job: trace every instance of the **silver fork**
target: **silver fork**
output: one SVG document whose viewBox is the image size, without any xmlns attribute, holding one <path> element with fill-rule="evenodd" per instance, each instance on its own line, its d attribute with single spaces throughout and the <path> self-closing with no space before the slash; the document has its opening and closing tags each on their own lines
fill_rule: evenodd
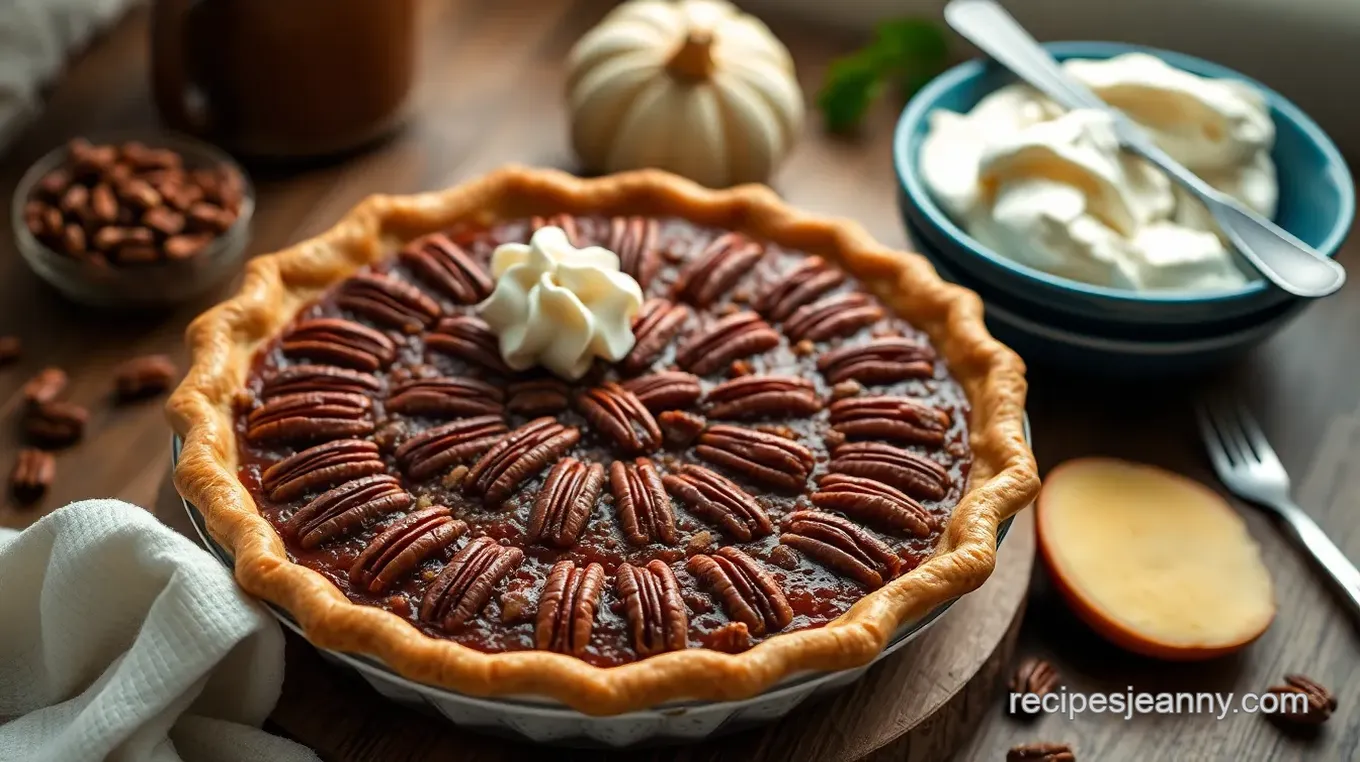
<svg viewBox="0 0 1360 762">
<path fill-rule="evenodd" d="M 1240 402 L 1219 398 L 1209 398 L 1200 402 L 1196 411 L 1200 429 L 1215 471 L 1222 482 L 1237 496 L 1267 509 L 1281 519 L 1333 580 L 1350 603 L 1353 614 L 1360 618 L 1360 571 L 1309 516 L 1292 501 L 1288 474 L 1256 422 Z"/>
</svg>

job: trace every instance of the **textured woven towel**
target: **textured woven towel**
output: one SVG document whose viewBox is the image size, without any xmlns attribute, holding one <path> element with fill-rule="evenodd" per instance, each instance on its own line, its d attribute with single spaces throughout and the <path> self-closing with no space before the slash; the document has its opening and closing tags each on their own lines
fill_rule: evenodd
<svg viewBox="0 0 1360 762">
<path fill-rule="evenodd" d="M 258 729 L 278 699 L 283 673 L 283 639 L 278 624 L 238 589 L 228 572 L 211 556 L 140 508 L 114 500 L 91 500 L 61 508 L 21 533 L 0 529 L 0 760 L 31 762 L 143 762 L 315 761 L 317 757 L 306 748 Z"/>
</svg>

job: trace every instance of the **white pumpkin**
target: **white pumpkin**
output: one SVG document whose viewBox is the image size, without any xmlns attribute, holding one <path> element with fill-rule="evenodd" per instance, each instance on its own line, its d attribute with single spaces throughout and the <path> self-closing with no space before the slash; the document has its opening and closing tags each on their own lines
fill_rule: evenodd
<svg viewBox="0 0 1360 762">
<path fill-rule="evenodd" d="M 713 188 L 766 179 L 789 151 L 801 128 L 804 106 L 789 52 L 762 22 L 723 0 L 632 0 L 617 7 L 575 45 L 568 59 L 568 96 L 574 147 L 587 168 L 605 173 L 649 166 L 669 170 Z"/>
</svg>

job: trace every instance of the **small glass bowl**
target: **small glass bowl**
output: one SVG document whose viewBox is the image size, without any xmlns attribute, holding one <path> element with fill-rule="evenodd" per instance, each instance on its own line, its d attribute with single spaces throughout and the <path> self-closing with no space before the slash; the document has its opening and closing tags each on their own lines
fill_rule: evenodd
<svg viewBox="0 0 1360 762">
<path fill-rule="evenodd" d="M 254 188 L 248 176 L 236 161 L 221 150 L 200 141 L 176 135 L 120 136 L 110 139 L 98 135 L 94 142 L 122 142 L 136 139 L 154 148 L 168 148 L 180 154 L 187 170 L 225 165 L 239 174 L 243 184 L 243 196 L 236 222 L 199 253 L 186 260 L 165 260 L 143 265 L 100 264 L 75 258 L 51 249 L 34 236 L 24 222 L 24 206 L 31 198 L 35 185 L 46 175 L 63 164 L 68 152 L 65 144 L 50 151 L 29 168 L 17 184 L 12 201 L 12 224 L 18 250 L 32 270 L 72 301 L 96 307 L 141 308 L 164 307 L 189 301 L 204 294 L 235 274 L 239 270 L 249 239 L 255 200 Z"/>
</svg>

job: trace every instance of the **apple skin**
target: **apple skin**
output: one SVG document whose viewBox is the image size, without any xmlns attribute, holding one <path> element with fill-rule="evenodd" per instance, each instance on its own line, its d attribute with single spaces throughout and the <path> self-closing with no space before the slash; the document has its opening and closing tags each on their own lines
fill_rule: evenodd
<svg viewBox="0 0 1360 762">
<path fill-rule="evenodd" d="M 1188 662 L 1209 660 L 1240 651 L 1263 635 L 1274 618 L 1274 610 L 1259 628 L 1245 629 L 1240 640 L 1215 646 L 1192 646 L 1159 642 L 1126 626 L 1071 583 L 1070 578 L 1080 575 L 1064 567 L 1054 539 L 1053 514 L 1063 509 L 1056 508 L 1047 487 L 1055 482 L 1061 483 L 1067 470 L 1099 464 L 1116 463 L 1123 467 L 1152 468 L 1137 464 L 1105 458 L 1079 458 L 1062 463 L 1051 470 L 1045 481 L 1045 487 L 1036 500 L 1036 533 L 1038 546 L 1053 585 L 1077 617 L 1093 630 L 1116 646 L 1133 653 L 1165 661 Z M 1185 478 L 1184 483 L 1203 491 L 1211 500 L 1205 504 L 1221 505 L 1227 511 L 1233 510 L 1218 494 L 1204 485 Z"/>
</svg>

